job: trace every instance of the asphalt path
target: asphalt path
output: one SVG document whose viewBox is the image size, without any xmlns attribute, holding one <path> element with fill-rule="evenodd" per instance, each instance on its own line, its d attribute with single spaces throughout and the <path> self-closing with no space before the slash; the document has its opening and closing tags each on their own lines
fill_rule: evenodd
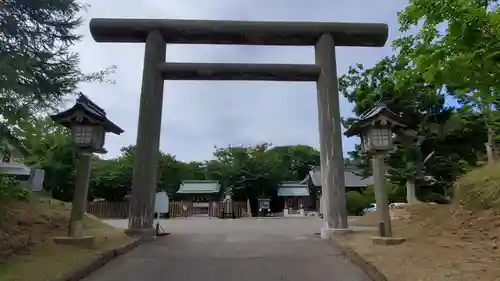
<svg viewBox="0 0 500 281">
<path fill-rule="evenodd" d="M 84 280 L 89 281 L 161 281 L 165 280 L 180 281 L 256 281 L 273 281 L 282 280 L 297 281 L 301 280 L 326 281 L 370 281 L 363 271 L 354 265 L 327 241 L 321 239 L 315 232 L 319 232 L 322 221 L 313 218 L 242 219 L 230 220 L 199 218 L 165 220 L 161 222 L 162 227 L 171 234 L 164 237 L 159 237 L 156 241 L 142 245 L 133 251 L 114 260 Z M 117 227 L 126 227 L 126 221 L 116 220 L 107 222 Z"/>
</svg>

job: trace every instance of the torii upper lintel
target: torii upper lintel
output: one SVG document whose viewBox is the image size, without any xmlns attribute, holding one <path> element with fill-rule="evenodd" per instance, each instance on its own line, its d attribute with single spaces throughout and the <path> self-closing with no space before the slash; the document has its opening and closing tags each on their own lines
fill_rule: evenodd
<svg viewBox="0 0 500 281">
<path fill-rule="evenodd" d="M 90 20 L 90 31 L 95 41 L 102 42 L 144 43 L 149 33 L 158 29 L 167 43 L 194 44 L 258 45 L 280 45 L 303 46 L 314 46 L 322 34 L 331 34 L 334 39 L 336 46 L 350 46 L 381 47 L 385 45 L 388 37 L 388 25 L 379 23 L 320 22 L 249 21 L 186 20 L 172 19 L 121 19 L 95 18 Z"/>
</svg>

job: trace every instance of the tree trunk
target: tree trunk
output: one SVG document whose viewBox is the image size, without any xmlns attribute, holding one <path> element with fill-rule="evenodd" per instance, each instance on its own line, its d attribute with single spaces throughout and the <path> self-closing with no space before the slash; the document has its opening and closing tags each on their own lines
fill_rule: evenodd
<svg viewBox="0 0 500 281">
<path fill-rule="evenodd" d="M 494 144 L 494 134 L 493 129 L 489 126 L 488 125 L 487 137 L 487 141 L 485 144 L 488 162 L 489 166 L 490 165 L 495 163 L 495 158 L 493 146 Z"/>
<path fill-rule="evenodd" d="M 406 180 L 406 198 L 408 204 L 414 204 L 419 202 L 416 196 L 416 177 L 422 173 L 420 162 L 416 163 L 415 161 L 421 161 L 420 140 L 412 148 L 412 153 L 407 155 L 406 164 L 407 168 L 410 173 Z"/>
<path fill-rule="evenodd" d="M 494 131 L 490 123 L 491 118 L 490 120 L 491 105 L 489 104 L 482 104 L 482 108 L 481 108 L 483 116 L 484 121 L 487 128 L 487 141 L 485 144 L 486 151 L 488 163 L 490 165 L 495 163 L 494 146 Z"/>
<path fill-rule="evenodd" d="M 406 193 L 407 203 L 410 204 L 414 204 L 419 202 L 416 196 L 416 190 L 415 181 L 412 177 L 411 179 L 407 179 L 406 184 Z"/>
</svg>

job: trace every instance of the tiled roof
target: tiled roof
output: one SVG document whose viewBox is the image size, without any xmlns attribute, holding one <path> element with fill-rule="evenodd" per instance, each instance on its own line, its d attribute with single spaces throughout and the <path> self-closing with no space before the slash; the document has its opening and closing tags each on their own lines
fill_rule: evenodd
<svg viewBox="0 0 500 281">
<path fill-rule="evenodd" d="M 385 103 L 381 102 L 380 102 L 376 104 L 370 109 L 369 109 L 359 116 L 360 121 L 361 120 L 368 120 L 373 118 L 380 114 L 384 114 L 388 116 L 397 122 L 404 123 L 404 119 L 399 115 L 390 110 Z"/>
<path fill-rule="evenodd" d="M 393 122 L 397 123 L 401 126 L 407 125 L 405 120 L 399 115 L 390 110 L 385 103 L 379 102 L 369 109 L 360 115 L 357 121 L 352 124 L 344 133 L 348 137 L 359 134 L 363 127 L 370 123 L 371 121 L 376 119 L 379 116 L 385 116 Z"/>
<path fill-rule="evenodd" d="M 83 111 L 102 122 L 102 124 L 106 130 L 115 134 L 120 134 L 124 132 L 123 130 L 106 117 L 106 113 L 103 109 L 98 106 L 87 97 L 80 93 L 78 98 L 74 106 L 67 110 L 51 116 L 52 120 L 65 126 L 69 128 L 72 126 L 69 124 L 67 118 L 73 115 L 75 111 L 79 110 Z"/>
<path fill-rule="evenodd" d="M 280 185 L 278 191 L 278 196 L 283 196 L 281 197 L 288 196 L 309 196 L 309 189 L 307 185 L 306 184 L 302 184 L 299 182 L 285 182 L 281 184 Z"/>
<path fill-rule="evenodd" d="M 218 193 L 220 190 L 220 185 L 218 181 L 204 180 L 184 180 L 180 186 L 179 191 L 178 189 L 177 193 L 184 194 L 203 194 Z"/>
<path fill-rule="evenodd" d="M 352 170 L 344 170 L 345 184 L 346 187 L 365 187 L 373 184 L 373 177 L 371 176 L 364 178 L 355 174 Z M 319 166 L 317 166 L 312 168 L 312 169 L 306 177 L 301 183 L 305 183 L 311 178 L 313 185 L 317 186 L 321 186 L 321 170 Z"/>
</svg>

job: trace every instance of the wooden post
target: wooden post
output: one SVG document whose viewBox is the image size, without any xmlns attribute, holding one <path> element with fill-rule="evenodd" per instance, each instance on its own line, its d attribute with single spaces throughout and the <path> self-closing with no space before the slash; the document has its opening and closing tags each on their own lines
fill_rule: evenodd
<svg viewBox="0 0 500 281">
<path fill-rule="evenodd" d="M 376 204 L 376 211 L 378 215 L 379 219 L 379 223 L 381 223 L 379 230 L 382 237 L 392 237 L 392 231 L 390 215 L 389 211 L 388 198 L 386 187 L 385 174 L 384 154 L 378 153 L 373 156 L 372 165 L 374 181 L 375 194 Z"/>
<path fill-rule="evenodd" d="M 87 200 L 88 189 L 91 169 L 92 153 L 81 153 L 79 157 L 78 164 L 76 172 L 76 179 L 71 211 L 70 224 L 69 223 L 68 236 L 71 237 L 83 237 L 83 221 Z"/>
<path fill-rule="evenodd" d="M 157 68 L 157 64 L 165 62 L 166 52 L 166 42 L 158 30 L 152 30 L 147 37 L 145 47 L 145 53 L 141 92 L 139 114 L 138 127 L 132 186 L 131 211 L 129 218 L 129 228 L 127 232 L 133 235 L 137 235 L 149 237 L 153 238 L 155 231 L 153 226 L 154 220 L 154 203 L 158 172 L 158 160 L 162 110 L 163 90 L 164 81 L 160 72 Z"/>
<path fill-rule="evenodd" d="M 252 217 L 251 206 L 249 199 L 247 198 L 246 202 L 247 204 L 246 203 L 247 207 L 247 215 L 248 217 Z"/>
<path fill-rule="evenodd" d="M 323 68 L 317 82 L 317 94 L 319 125 L 320 144 L 322 187 L 322 196 L 325 196 L 325 201 L 324 213 L 325 229 L 348 229 L 346 204 L 345 201 L 345 189 L 344 168 L 342 148 L 342 137 L 338 91 L 338 87 L 335 52 L 335 43 L 331 34 L 323 34 L 319 39 L 315 47 L 315 63 Z"/>
</svg>

